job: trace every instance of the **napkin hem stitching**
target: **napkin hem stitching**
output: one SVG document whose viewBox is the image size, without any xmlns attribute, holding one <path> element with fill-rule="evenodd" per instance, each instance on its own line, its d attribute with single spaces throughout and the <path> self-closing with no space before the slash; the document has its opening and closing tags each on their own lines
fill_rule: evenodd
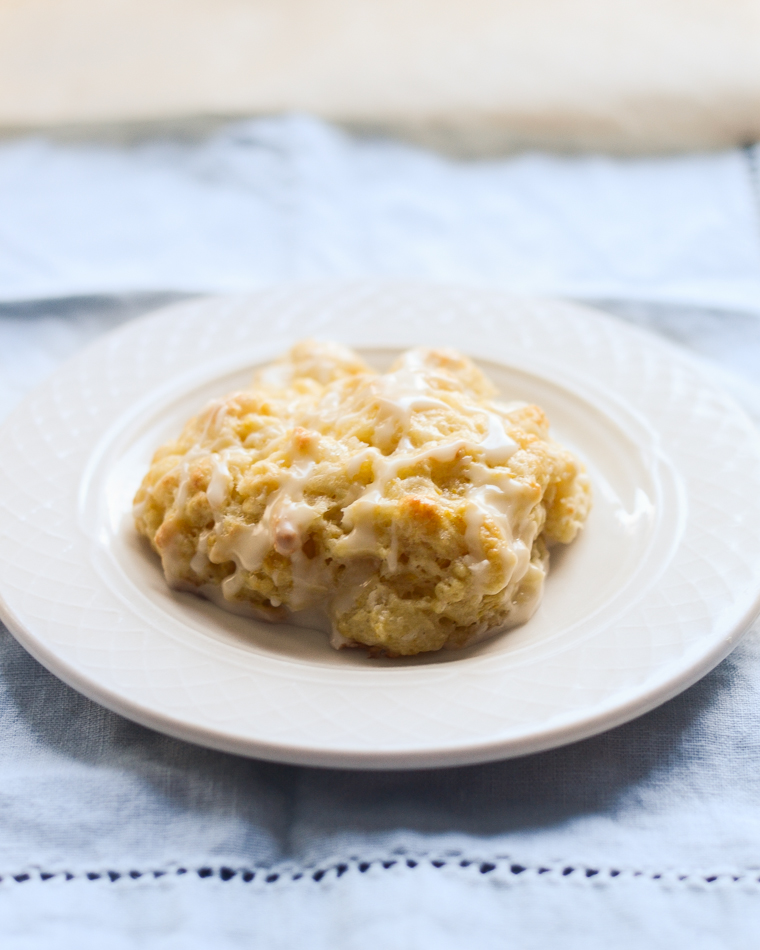
<svg viewBox="0 0 760 950">
<path fill-rule="evenodd" d="M 760 884 L 760 868 L 741 871 L 685 872 L 674 870 L 661 871 L 619 867 L 604 867 L 581 864 L 522 864 L 509 857 L 498 857 L 488 860 L 458 856 L 397 856 L 365 860 L 355 857 L 313 866 L 253 867 L 223 865 L 194 867 L 178 866 L 161 869 L 135 870 L 48 871 L 38 868 L 0 875 L 0 884 L 78 880 L 111 882 L 178 877 L 191 879 L 254 882 L 270 885 L 281 882 L 337 880 L 347 873 L 364 874 L 370 871 L 411 870 L 426 865 L 436 869 L 451 868 L 477 875 L 513 878 L 580 879 L 594 883 L 640 879 L 674 884 L 709 885 L 720 883 Z"/>
</svg>

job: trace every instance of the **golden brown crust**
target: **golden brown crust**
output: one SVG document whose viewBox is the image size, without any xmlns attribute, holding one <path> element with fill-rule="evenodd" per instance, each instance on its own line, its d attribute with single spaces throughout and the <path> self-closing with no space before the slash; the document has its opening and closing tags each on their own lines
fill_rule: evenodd
<svg viewBox="0 0 760 950">
<path fill-rule="evenodd" d="M 471 360 L 449 350 L 410 350 L 384 375 L 377 374 L 345 347 L 307 342 L 296 345 L 288 356 L 257 374 L 251 389 L 217 400 L 188 422 L 179 438 L 158 450 L 135 498 L 135 523 L 159 554 L 169 583 L 207 593 L 216 590 L 233 606 L 245 605 L 280 618 L 283 610 L 324 609 L 332 622 L 334 646 L 361 645 L 392 656 L 463 646 L 499 628 L 527 619 L 538 603 L 547 564 L 547 544 L 573 540 L 591 505 L 588 480 L 579 461 L 549 438 L 547 420 L 539 407 L 492 403 L 493 387 Z"/>
</svg>

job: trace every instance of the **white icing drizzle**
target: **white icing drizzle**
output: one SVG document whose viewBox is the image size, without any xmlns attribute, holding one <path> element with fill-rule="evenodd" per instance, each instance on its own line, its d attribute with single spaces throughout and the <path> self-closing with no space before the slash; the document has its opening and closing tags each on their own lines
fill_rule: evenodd
<svg viewBox="0 0 760 950">
<path fill-rule="evenodd" d="M 227 453 L 215 453 L 211 456 L 213 469 L 212 474 L 207 490 L 207 498 L 210 506 L 215 515 L 221 511 L 230 488 L 231 478 L 226 457 Z"/>
<path fill-rule="evenodd" d="M 236 576 L 243 570 L 254 573 L 260 570 L 266 557 L 272 550 L 290 559 L 292 578 L 292 599 L 294 607 L 306 606 L 316 592 L 322 593 L 326 590 L 318 563 L 312 563 L 302 550 L 309 527 L 318 516 L 318 512 L 303 500 L 304 488 L 316 464 L 312 458 L 305 458 L 287 469 L 282 469 L 279 488 L 271 494 L 263 514 L 256 524 L 237 524 L 232 526 L 217 541 L 213 550 L 213 560 L 217 563 L 232 559 L 237 565 Z M 229 591 L 240 591 L 236 581 L 228 577 L 225 582 Z"/>
<path fill-rule="evenodd" d="M 488 419 L 488 431 L 486 437 L 479 444 L 488 465 L 501 466 L 506 464 L 519 447 L 505 432 L 503 419 L 489 410 L 486 414 Z"/>
<path fill-rule="evenodd" d="M 356 500 L 344 510 L 343 525 L 350 532 L 337 544 L 336 551 L 341 555 L 380 555 L 374 528 L 374 518 L 377 506 L 382 501 L 388 484 L 406 469 L 414 469 L 426 461 L 450 462 L 457 456 L 481 456 L 490 464 L 495 454 L 500 460 L 506 450 L 512 455 L 519 447 L 504 433 L 505 441 L 498 441 L 495 436 L 490 446 L 462 439 L 436 444 L 415 452 L 384 456 L 378 449 L 371 447 L 358 454 L 349 465 L 349 474 L 355 474 L 368 459 L 373 463 L 373 480 Z M 468 466 L 468 474 L 471 484 L 466 493 L 467 504 L 467 541 L 473 565 L 486 559 L 479 534 L 484 521 L 489 518 L 499 526 L 504 542 L 508 545 L 512 543 L 511 507 L 515 492 L 509 472 L 496 472 L 484 465 L 471 460 Z M 396 570 L 397 556 L 392 551 L 387 563 L 391 571 Z M 503 431 L 499 417 L 494 417 Z"/>
<path fill-rule="evenodd" d="M 423 352 L 409 351 L 397 371 L 370 378 L 356 389 L 351 406 L 336 388 L 329 389 L 303 423 L 319 431 L 343 420 L 364 419 L 369 408 L 375 420 L 373 437 L 376 443 L 352 456 L 347 466 L 349 475 L 354 477 L 368 461 L 372 467 L 372 480 L 344 510 L 342 525 L 347 534 L 335 544 L 335 554 L 351 559 L 337 592 L 331 590 L 321 558 L 308 559 L 303 549 L 310 527 L 320 513 L 304 500 L 304 490 L 317 461 L 293 442 L 293 464 L 280 470 L 278 487 L 271 493 L 264 512 L 255 524 L 223 523 L 234 478 L 229 466 L 235 455 L 246 453 L 239 445 L 209 450 L 208 441 L 214 436 L 218 446 L 229 398 L 208 404 L 203 434 L 178 464 L 180 475 L 174 506 L 179 511 L 188 500 L 190 467 L 201 455 L 210 458 L 212 470 L 206 493 L 215 527 L 203 532 L 190 566 L 201 577 L 210 563 L 235 562 L 236 570 L 221 583 L 221 590 L 209 583 L 199 590 L 225 607 L 239 595 L 248 574 L 260 571 L 268 554 L 273 551 L 290 561 L 292 579 L 291 606 L 295 611 L 316 608 L 346 608 L 376 572 L 376 558 L 385 556 L 389 572 L 398 570 L 398 535 L 392 522 L 390 549 L 381 549 L 373 526 L 377 511 L 392 480 L 414 474 L 431 462 L 449 463 L 459 456 L 466 465 L 465 513 L 467 554 L 465 561 L 478 588 L 483 592 L 492 573 L 482 534 L 486 523 L 501 536 L 491 548 L 501 556 L 503 588 L 516 586 L 538 570 L 532 584 L 536 593 L 514 607 L 508 624 L 520 622 L 532 613 L 540 596 L 543 570 L 529 561 L 537 527 L 532 518 L 516 525 L 516 500 L 519 492 L 506 465 L 520 446 L 506 433 L 504 414 L 522 404 L 489 403 L 492 408 L 462 399 L 463 393 L 451 376 L 436 375 L 425 363 Z M 412 443 L 412 422 L 418 430 L 429 422 L 418 415 L 453 411 L 487 422 L 485 436 L 445 440 L 435 425 L 435 416 L 430 416 L 430 439 L 419 448 Z M 276 365 L 258 376 L 260 382 L 273 387 L 288 382 L 289 368 Z M 162 555 L 167 578 L 179 586 L 180 561 L 169 545 Z M 284 619 L 279 602 L 272 600 L 274 610 L 254 613 L 267 619 Z M 347 645 L 345 640 L 333 631 L 333 646 Z M 446 402 L 447 394 L 454 392 L 456 401 Z"/>
</svg>

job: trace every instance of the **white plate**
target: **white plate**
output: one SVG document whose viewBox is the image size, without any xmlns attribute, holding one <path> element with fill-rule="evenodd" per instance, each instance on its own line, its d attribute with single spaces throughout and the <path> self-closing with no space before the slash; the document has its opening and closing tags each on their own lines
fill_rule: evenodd
<svg viewBox="0 0 760 950">
<path fill-rule="evenodd" d="M 56 373 L 15 412 L 0 431 L 0 605 L 3 618 L 23 645 L 48 668 L 83 693 L 138 722 L 184 739 L 234 752 L 294 763 L 381 768 L 464 764 L 541 750 L 597 733 L 651 709 L 694 682 L 729 652 L 758 609 L 760 586 L 760 440 L 754 426 L 730 398 L 714 387 L 705 368 L 668 343 L 583 307 L 463 289 L 360 284 L 336 287 L 300 287 L 176 305 L 128 324 L 104 338 Z M 505 396 L 535 400 L 547 410 L 555 435 L 585 458 L 593 483 L 596 503 L 581 539 L 554 556 L 543 604 L 530 623 L 463 652 L 448 651 L 408 660 L 371 660 L 359 651 L 332 652 L 323 633 L 268 625 L 230 614 L 192 595 L 170 592 L 155 558 L 138 540 L 130 521 L 131 499 L 154 450 L 207 400 L 246 383 L 252 367 L 284 351 L 293 340 L 309 335 L 347 342 L 381 365 L 401 348 L 418 344 L 451 345 L 481 360 Z"/>
</svg>

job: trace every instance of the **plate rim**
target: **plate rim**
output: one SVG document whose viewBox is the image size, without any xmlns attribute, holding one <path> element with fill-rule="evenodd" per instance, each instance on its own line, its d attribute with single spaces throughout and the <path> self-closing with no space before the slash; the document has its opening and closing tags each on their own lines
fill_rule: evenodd
<svg viewBox="0 0 760 950">
<path fill-rule="evenodd" d="M 355 768 L 428 768 L 475 763 L 541 751 L 591 736 L 644 714 L 687 688 L 717 665 L 732 650 L 760 610 L 760 584 L 740 615 L 708 651 L 703 651 L 675 677 L 663 675 L 663 683 L 644 694 L 637 690 L 630 698 L 583 720 L 582 726 L 573 721 L 538 740 L 531 738 L 461 742 L 456 747 L 387 752 L 371 749 L 346 752 L 240 739 L 226 733 L 188 725 L 161 712 L 148 710 L 124 696 L 114 696 L 113 692 L 85 675 L 55 653 L 11 608 L 4 595 L 5 579 L 0 579 L 0 616 L 21 645 L 43 665 L 69 685 L 100 704 L 143 725 L 182 739 L 230 752 L 294 764 Z M 298 294 L 316 286 L 324 288 L 324 281 L 249 294 L 196 299 L 171 304 L 139 317 L 104 335 L 64 364 L 20 404 L 0 426 L 1 439 L 11 424 L 45 387 L 120 337 L 137 333 L 142 325 L 200 305 L 222 306 L 246 301 L 252 303 L 271 293 Z M 515 297 L 499 292 L 453 286 L 449 289 L 499 297 L 503 301 L 518 301 L 570 307 L 590 313 L 627 334 L 638 336 L 646 347 L 652 346 L 668 353 L 670 358 L 689 366 L 704 379 L 705 362 L 672 343 L 638 327 L 632 327 L 607 314 L 579 304 L 535 298 Z M 336 295 L 358 286 L 380 290 L 407 288 L 412 293 L 432 291 L 431 285 L 414 282 L 342 282 L 329 284 Z M 729 396 L 733 409 L 751 425 L 760 451 L 760 435 L 741 407 Z M 435 285 L 435 292 L 445 294 L 446 286 Z M 709 381 L 712 388 L 720 392 L 720 387 Z"/>
</svg>

